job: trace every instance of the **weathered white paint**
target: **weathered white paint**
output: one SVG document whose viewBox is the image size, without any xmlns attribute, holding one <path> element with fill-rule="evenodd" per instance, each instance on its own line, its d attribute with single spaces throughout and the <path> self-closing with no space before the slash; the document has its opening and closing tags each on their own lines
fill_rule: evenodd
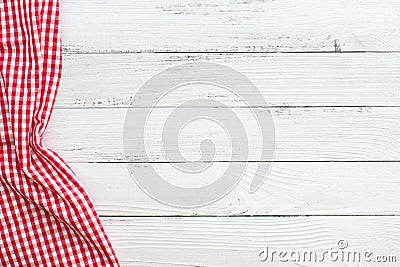
<svg viewBox="0 0 400 267">
<path fill-rule="evenodd" d="M 397 0 L 368 0 L 364 1 L 350 0 L 302 0 L 278 0 L 252 1 L 218 0 L 209 1 L 199 0 L 165 0 L 161 1 L 151 0 L 134 1 L 130 0 L 100 1 L 84 0 L 63 0 L 61 4 L 63 25 L 62 32 L 66 53 L 81 53 L 104 52 L 111 53 L 145 51 L 303 51 L 333 51 L 337 50 L 348 51 L 399 51 L 400 37 L 400 21 L 398 17 L 400 7 Z M 340 47 L 335 48 L 335 39 Z"/>
<path fill-rule="evenodd" d="M 257 217 L 239 218 L 235 217 L 195 218 L 104 218 L 103 222 L 118 255 L 122 261 L 123 266 L 281 266 L 277 263 L 259 262 L 257 252 L 267 246 L 272 250 L 287 250 L 296 251 L 315 250 L 320 253 L 324 250 L 338 250 L 338 240 L 345 240 L 348 244 L 346 251 L 370 251 L 374 257 L 380 255 L 396 255 L 398 261 L 400 241 L 399 231 L 400 223 L 399 217 L 391 217 L 324 216 L 320 217 Z M 358 263 L 327 262 L 321 263 L 309 263 L 286 264 L 282 266 L 398 266 L 398 264 Z"/>
<path fill-rule="evenodd" d="M 299 214 L 318 215 L 325 214 L 334 215 L 375 214 L 386 215 L 399 214 L 400 199 L 398 195 L 400 188 L 400 180 L 398 176 L 400 166 L 397 162 L 393 163 L 350 162 L 338 163 L 305 162 L 285 163 L 278 162 L 273 164 L 270 173 L 261 188 L 254 194 L 248 194 L 249 185 L 258 163 L 251 163 L 241 181 L 233 191 L 221 200 L 205 207 L 189 209 L 183 209 L 167 206 L 151 198 L 141 191 L 130 174 L 125 163 L 75 163 L 71 165 L 78 175 L 92 197 L 101 216 L 155 216 L 194 215 L 198 216 L 209 215 L 217 216 L 240 215 L 264 215 Z M 219 177 L 217 171 L 195 180 L 182 177 L 175 177 L 167 168 L 170 164 L 162 164 L 158 163 L 154 165 L 165 179 L 179 178 L 179 182 L 184 182 L 189 186 L 194 186 L 207 179 Z M 136 163 L 135 168 L 148 168 L 148 164 Z M 224 163 L 214 163 L 213 167 L 217 169 Z"/>
<path fill-rule="evenodd" d="M 282 249 L 328 249 L 336 246 L 339 239 L 347 239 L 350 249 L 371 250 L 376 255 L 397 255 L 399 260 L 399 205 L 400 117 L 399 63 L 400 39 L 400 6 L 398 0 L 321 0 L 268 0 L 264 1 L 206 0 L 148 0 L 82 1 L 64 0 L 61 4 L 64 63 L 63 77 L 54 113 L 45 141 L 70 162 L 93 198 L 112 242 L 124 266 L 264 266 L 257 261 L 256 251 L 265 246 Z M 250 163 L 248 171 L 237 187 L 223 199 L 209 206 L 186 210 L 163 205 L 144 194 L 130 176 L 122 155 L 122 130 L 125 110 L 137 89 L 154 74 L 177 64 L 199 61 L 215 62 L 227 65 L 243 73 L 253 81 L 270 105 L 275 119 L 277 136 L 276 158 L 268 178 L 258 192 L 252 195 L 247 192 L 252 172 L 258 162 Z M 222 92 L 213 90 L 208 96 L 244 112 L 243 103 Z M 181 94 L 171 94 L 158 113 L 163 114 L 183 99 Z M 194 136 L 189 135 L 182 146 L 188 157 L 195 157 L 198 153 L 193 144 Z M 270 54 L 258 52 L 318 52 L 360 51 L 391 52 L 396 53 L 306 53 Z M 151 141 L 152 154 L 149 160 L 157 162 L 166 161 L 160 149 Z M 138 157 L 131 159 L 136 168 L 145 168 L 147 159 L 138 152 Z M 251 155 L 242 159 L 258 161 L 259 146 L 252 144 Z M 197 97 L 204 88 L 196 87 L 188 91 L 188 96 Z M 373 263 L 349 263 L 334 266 L 377 266 Z M 217 160 L 229 160 L 227 153 L 221 153 Z M 312 215 L 305 217 L 279 217 L 279 215 Z M 155 163 L 160 168 L 169 167 L 170 163 Z M 255 112 L 266 112 L 265 107 L 257 107 Z M 150 127 L 158 127 L 162 121 L 155 121 Z M 256 135 L 250 126 L 250 137 Z"/>
<path fill-rule="evenodd" d="M 400 54 L 365 53 L 345 54 L 238 54 L 198 54 L 194 53 L 180 54 L 135 54 L 113 55 L 64 55 L 63 75 L 57 101 L 56 107 L 70 108 L 83 107 L 127 107 L 135 93 L 146 81 L 159 72 L 176 65 L 192 62 L 211 62 L 223 64 L 243 73 L 256 85 L 270 106 L 400 106 L 400 92 L 399 88 L 400 80 Z M 185 96 L 193 99 L 200 96 L 206 96 L 216 100 L 224 100 L 226 105 L 233 106 L 244 106 L 243 102 L 237 101 L 225 90 L 214 87 L 211 92 L 203 90 L 200 83 L 194 87 L 185 89 Z M 182 97 L 181 93 L 170 93 L 164 105 L 174 106 Z M 244 97 L 254 100 L 256 96 L 244 93 Z"/>
<path fill-rule="evenodd" d="M 275 122 L 276 138 L 275 161 L 400 161 L 400 108 L 374 108 L 275 108 L 271 109 Z M 63 157 L 71 162 L 121 162 L 125 160 L 123 156 L 123 126 L 126 109 L 94 108 L 96 109 L 61 109 L 55 110 L 48 132 L 45 138 L 45 143 L 60 153 Z M 196 125 L 184 127 L 188 129 L 180 139 L 180 147 L 187 158 L 193 160 L 200 155 L 198 148 L 200 141 L 207 137 L 215 141 L 218 149 L 215 161 L 229 161 L 231 158 L 227 136 L 221 134 L 221 128 L 199 121 Z M 161 131 L 164 121 L 163 117 L 168 115 L 170 108 L 158 108 L 153 111 L 154 118 L 148 126 L 146 134 L 147 149 L 150 162 L 162 162 L 167 161 L 159 141 L 157 130 Z M 240 116 L 248 131 L 249 143 L 249 156 L 243 155 L 237 155 L 240 161 L 259 160 L 261 151 L 259 131 L 257 127 L 249 123 L 254 121 L 247 108 L 236 108 L 235 110 Z M 133 162 L 149 161 L 143 151 L 137 151 L 137 155 L 129 160 Z M 268 112 L 262 108 L 254 108 L 254 112 Z M 142 130 L 137 122 L 130 122 L 132 126 L 137 125 L 138 130 Z"/>
</svg>

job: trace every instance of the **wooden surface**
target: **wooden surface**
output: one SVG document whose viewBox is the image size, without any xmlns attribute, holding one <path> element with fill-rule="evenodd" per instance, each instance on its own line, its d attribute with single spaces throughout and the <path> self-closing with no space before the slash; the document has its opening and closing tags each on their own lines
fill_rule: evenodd
<svg viewBox="0 0 400 267">
<path fill-rule="evenodd" d="M 390 255 L 398 255 L 398 249 L 400 242 L 398 231 L 400 224 L 398 217 L 376 217 L 372 216 L 362 217 L 353 216 L 345 217 L 341 216 L 329 217 L 321 217 L 255 217 L 203 218 L 144 218 L 102 219 L 112 242 L 117 246 L 124 266 L 278 266 L 277 262 L 259 262 L 257 255 L 258 251 L 268 246 L 270 250 L 297 251 L 305 251 L 314 250 L 319 252 L 331 249 L 338 250 L 338 240 L 348 241 L 348 251 L 373 251 L 373 256 Z M 376 262 L 364 263 L 353 262 L 345 263 L 339 261 L 329 265 L 316 262 L 281 263 L 286 266 L 398 266 L 398 263 L 384 263 L 380 265 Z"/>
<path fill-rule="evenodd" d="M 204 216 L 277 215 L 372 215 L 399 215 L 400 200 L 398 194 L 400 187 L 400 182 L 396 174 L 400 172 L 400 164 L 395 162 L 292 162 L 274 162 L 269 175 L 262 187 L 252 195 L 248 194 L 249 185 L 257 163 L 251 163 L 247 172 L 236 188 L 231 193 L 221 200 L 208 206 L 190 209 L 180 209 L 164 205 L 144 194 L 136 184 L 130 174 L 128 169 L 124 163 L 73 163 L 72 166 L 79 176 L 95 202 L 100 215 L 105 216 L 170 216 L 174 215 L 187 216 L 191 215 Z M 168 174 L 169 163 L 155 163 L 156 167 L 165 168 Z M 134 168 L 145 168 L 147 164 L 137 163 Z M 185 186 L 196 185 L 196 181 L 190 180 Z M 217 169 L 222 163 L 214 163 Z M 212 173 L 209 177 L 216 177 Z"/>
<path fill-rule="evenodd" d="M 234 51 L 258 52 L 277 51 L 369 51 L 400 51 L 400 20 L 398 16 L 400 9 L 397 0 L 339 0 L 335 1 L 325 0 L 279 0 L 242 1 L 228 0 L 203 1 L 199 0 L 164 1 L 148 0 L 139 1 L 119 0 L 110 2 L 82 0 L 78 3 L 74 0 L 66 0 L 61 2 L 65 51 L 69 53 L 116 53 L 166 51 L 217 51 L 221 52 Z"/>
<path fill-rule="evenodd" d="M 386 107 L 324 108 L 271 108 L 270 110 L 274 118 L 276 136 L 275 141 L 275 161 L 400 161 L 400 108 L 394 107 Z M 121 162 L 125 160 L 123 154 L 123 127 L 126 109 L 99 108 L 89 109 L 60 109 L 55 111 L 48 134 L 45 138 L 46 144 L 54 148 L 70 162 Z M 212 128 L 213 125 L 203 121 L 199 121 L 180 138 L 180 147 L 188 159 L 194 160 L 199 154 L 198 145 L 202 137 L 209 137 L 221 148 L 214 161 L 228 161 L 232 158 L 228 143 L 218 127 Z M 143 151 L 138 151 L 134 156 L 126 159 L 130 162 L 163 162 L 167 161 L 158 131 L 162 129 L 165 120 L 172 108 L 158 108 L 153 110 L 154 119 L 149 122 L 146 148 L 147 154 Z M 269 160 L 264 158 L 260 158 L 262 150 L 258 127 L 248 121 L 252 119 L 247 108 L 232 108 L 241 118 L 248 132 L 249 146 L 249 155 L 233 155 L 240 161 Z M 253 112 L 263 114 L 267 112 L 267 108 L 253 108 Z M 140 124 L 134 121 L 129 123 L 133 126 Z M 242 125 L 234 126 L 234 131 Z"/>
<path fill-rule="evenodd" d="M 333 1 L 262 0 L 258 1 L 206 0 L 157 1 L 153 0 L 80 1 L 64 0 L 61 4 L 64 59 L 63 74 L 55 109 L 44 142 L 63 156 L 77 173 L 93 200 L 123 266 L 260 266 L 272 264 L 258 261 L 257 252 L 266 246 L 274 249 L 289 250 L 309 249 L 318 251 L 337 247 L 338 240 L 347 240 L 349 250 L 370 250 L 376 255 L 397 255 L 397 265 L 385 262 L 385 266 L 397 266 L 400 261 L 400 197 L 400 75 L 400 4 L 397 0 Z M 267 166 L 270 159 L 260 158 L 261 151 L 257 131 L 250 122 L 246 126 L 251 141 L 249 156 L 239 155 L 239 161 L 231 163 L 228 146 L 224 144 L 220 132 L 212 130 L 207 124 L 199 123 L 197 133 L 188 133 L 182 140 L 180 147 L 189 161 L 199 156 L 198 145 L 201 136 L 211 136 L 222 144 L 210 173 L 197 180 L 171 173 L 171 164 L 162 152 L 157 134 L 148 136 L 150 158 L 141 150 L 133 158 L 123 157 L 123 123 L 130 101 L 141 85 L 154 75 L 167 68 L 189 62 L 212 62 L 226 65 L 244 74 L 257 86 L 269 106 L 248 106 L 225 91 L 203 86 L 187 87 L 185 98 L 205 97 L 226 103 L 247 123 L 250 109 L 260 114 L 270 111 L 274 118 L 276 133 L 275 157 L 269 175 L 259 190 L 251 195 L 248 191 L 251 179 L 258 165 Z M 226 165 L 249 162 L 243 180 L 222 200 L 203 207 L 188 209 L 172 207 L 154 200 L 141 190 L 130 175 L 127 164 L 145 170 L 151 164 L 168 176 L 170 181 L 186 187 L 206 183 Z M 162 118 L 182 101 L 183 94 L 170 94 L 168 99 L 155 109 L 156 118 L 149 126 L 152 130 L 162 128 Z M 379 266 L 376 262 L 336 262 L 333 266 Z M 285 266 L 332 266 L 307 262 Z M 256 95 L 248 93 L 245 97 L 256 100 Z"/>
<path fill-rule="evenodd" d="M 207 54 L 199 53 L 175 53 L 161 54 L 148 53 L 144 54 L 125 54 L 111 55 L 107 54 L 83 55 L 64 55 L 63 78 L 61 82 L 57 104 L 57 108 L 127 107 L 133 96 L 144 82 L 162 70 L 177 65 L 190 62 L 211 62 L 223 64 L 243 73 L 256 85 L 270 106 L 294 107 L 303 106 L 400 106 L 400 92 L 399 88 L 400 80 L 400 54 L 368 53 L 333 53 L 301 54 L 229 53 Z M 212 92 L 204 90 L 207 96 L 212 99 L 219 100 L 223 99 L 227 105 L 239 107 L 244 105 L 234 99 L 224 91 L 213 88 Z M 180 99 L 180 95 L 171 93 L 164 106 L 175 106 Z M 194 90 L 187 89 L 186 94 L 191 97 L 199 96 L 199 86 Z M 253 95 L 244 94 L 248 99 L 254 99 Z"/>
</svg>

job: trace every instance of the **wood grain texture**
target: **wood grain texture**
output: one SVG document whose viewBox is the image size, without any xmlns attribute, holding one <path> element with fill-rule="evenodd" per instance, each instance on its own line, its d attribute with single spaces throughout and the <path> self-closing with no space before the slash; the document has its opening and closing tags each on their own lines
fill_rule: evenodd
<svg viewBox="0 0 400 267">
<path fill-rule="evenodd" d="M 254 195 L 248 192 L 250 183 L 254 176 L 257 163 L 251 163 L 238 185 L 224 198 L 207 206 L 189 209 L 171 207 L 152 199 L 139 188 L 130 174 L 126 164 L 77 163 L 70 165 L 76 172 L 91 196 L 100 215 L 105 216 L 199 216 L 280 215 L 341 215 L 362 214 L 399 215 L 400 200 L 397 195 L 400 190 L 400 180 L 397 175 L 400 171 L 400 163 L 331 163 L 274 163 L 269 174 L 260 189 Z M 212 171 L 195 177 L 187 177 L 183 175 L 177 175 L 172 172 L 168 163 L 162 164 L 158 163 L 153 165 L 163 178 L 175 184 L 187 187 L 201 186 L 207 184 L 210 179 L 215 180 L 220 177 L 219 169 L 223 169 L 223 163 L 214 163 Z M 137 164 L 133 168 L 149 168 L 148 164 Z"/>
<path fill-rule="evenodd" d="M 374 53 L 338 54 L 200 54 L 189 53 L 185 54 L 135 54 L 113 55 L 64 55 L 63 75 L 55 108 L 98 107 L 127 107 L 138 89 L 149 79 L 154 75 L 170 67 L 185 63 L 204 62 L 211 62 L 226 65 L 244 74 L 255 84 L 270 106 L 400 106 L 400 92 L 399 88 L 400 80 L 400 54 L 378 54 Z M 227 106 L 244 106 L 244 102 L 234 98 L 232 94 L 218 87 L 208 89 L 202 84 L 198 84 L 194 87 L 187 87 L 183 93 L 189 99 L 204 97 L 218 101 L 223 100 Z M 175 106 L 182 98 L 182 91 L 169 93 L 163 105 L 168 106 Z M 255 100 L 258 96 L 245 92 L 242 96 L 246 99 Z"/>
<path fill-rule="evenodd" d="M 159 1 L 151 0 L 136 1 L 126 0 L 118 0 L 110 2 L 86 0 L 81 1 L 67 0 L 61 2 L 64 48 L 65 53 L 116 53 L 166 51 L 221 51 L 257 51 L 261 52 L 274 51 L 398 51 L 400 46 L 400 21 L 398 17 L 400 7 L 397 0 L 369 0 L 365 1 L 349 0 L 307 0 L 303 1 L 291 0 L 242 1 L 226 0 L 203 1 L 199 0 L 182 0 L 178 2 L 170 0 Z"/>
<path fill-rule="evenodd" d="M 45 137 L 45 143 L 60 153 L 71 165 L 92 197 L 106 230 L 123 266 L 252 266 L 277 265 L 258 261 L 257 252 L 267 246 L 271 249 L 290 250 L 324 250 L 337 247 L 338 240 L 347 240 L 350 250 L 370 251 L 377 255 L 395 255 L 400 263 L 400 221 L 398 192 L 400 188 L 400 89 L 400 52 L 400 6 L 397 0 L 304 0 L 239 1 L 231 0 L 131 1 L 63 0 L 61 4 L 64 63 L 63 76 L 54 114 Z M 240 155 L 240 161 L 251 161 L 240 183 L 224 198 L 207 206 L 193 209 L 182 209 L 161 204 L 143 193 L 130 175 L 125 161 L 132 162 L 134 168 L 146 170 L 151 162 L 169 181 L 182 186 L 198 186 L 217 178 L 220 171 L 231 160 L 229 146 L 221 133 L 205 123 L 198 124 L 181 139 L 180 148 L 188 162 L 199 157 L 198 143 L 206 136 L 220 145 L 210 172 L 203 176 L 188 177 L 171 172 L 171 164 L 162 151 L 156 130 L 161 128 L 164 116 L 183 100 L 182 93 L 172 93 L 154 112 L 156 119 L 149 124 L 148 158 L 142 150 L 127 160 L 123 155 L 123 126 L 126 108 L 141 85 L 155 74 L 169 67 L 188 62 L 212 62 L 224 64 L 246 75 L 258 88 L 270 106 L 275 120 L 276 136 L 275 161 L 265 182 L 255 194 L 249 194 L 248 190 L 258 164 L 268 166 L 259 156 L 262 151 L 254 125 L 246 124 L 250 140 L 250 155 Z M 190 99 L 205 95 L 209 99 L 222 101 L 240 115 L 243 122 L 252 121 L 247 106 L 222 90 L 198 86 L 186 88 L 186 97 Z M 336 263 L 335 266 L 377 266 L 373 263 Z M 258 114 L 264 114 L 269 110 L 264 106 L 254 106 L 252 110 Z M 322 266 L 318 263 L 302 263 L 284 264 L 290 266 Z M 249 93 L 244 96 L 252 100 L 258 97 Z M 138 121 L 131 124 L 142 130 Z M 369 53 L 342 53 L 338 52 L 373 52 Z"/>
<path fill-rule="evenodd" d="M 269 250 L 290 251 L 307 251 L 314 250 L 320 253 L 325 250 L 338 250 L 338 240 L 347 240 L 348 248 L 342 251 L 367 251 L 372 252 L 371 259 L 376 260 L 376 256 L 395 255 L 399 261 L 400 229 L 400 219 L 396 217 L 357 217 L 353 216 L 345 217 L 338 217 L 291 217 L 210 218 L 103 218 L 102 220 L 123 266 L 264 266 L 269 265 L 278 266 L 278 262 L 259 262 L 257 255 L 258 251 L 268 246 Z M 333 262 L 327 261 L 323 263 L 302 262 L 288 263 L 283 266 L 382 266 L 375 262 Z M 395 264 L 385 263 L 384 266 L 398 266 Z"/>
<path fill-rule="evenodd" d="M 281 108 L 274 108 L 270 110 L 274 116 L 276 137 L 275 161 L 400 161 L 400 135 L 399 128 L 400 108 L 310 108 L 299 109 Z M 123 154 L 123 126 L 126 109 L 60 109 L 55 111 L 45 138 L 45 143 L 59 152 L 63 157 L 71 162 L 120 162 L 125 161 Z M 209 138 L 216 144 L 217 151 L 215 161 L 229 161 L 231 157 L 229 137 L 220 127 L 206 121 L 201 120 L 192 125 L 187 125 L 179 140 L 179 147 L 183 156 L 189 160 L 195 160 L 200 156 L 199 145 L 202 139 Z M 167 159 L 160 142 L 160 134 L 165 118 L 172 109 L 166 108 L 157 108 L 153 110 L 153 116 L 146 127 L 146 146 L 148 157 L 144 151 L 139 151 L 132 157 L 127 159 L 132 162 L 174 162 L 176 153 L 172 158 Z M 256 123 L 248 108 L 233 109 L 238 115 L 246 129 L 249 142 L 249 155 L 234 154 L 237 159 L 243 161 L 260 161 L 261 148 L 261 139 Z M 129 124 L 143 130 L 138 122 L 134 121 Z M 256 108 L 251 111 L 262 113 L 268 109 Z M 232 131 L 242 125 L 235 125 Z"/>
</svg>

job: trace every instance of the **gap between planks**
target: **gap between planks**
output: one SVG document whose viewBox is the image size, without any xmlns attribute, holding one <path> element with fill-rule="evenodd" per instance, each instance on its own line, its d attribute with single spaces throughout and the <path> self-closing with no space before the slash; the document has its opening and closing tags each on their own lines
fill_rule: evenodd
<svg viewBox="0 0 400 267">
<path fill-rule="evenodd" d="M 194 215 L 196 214 L 190 215 L 167 215 L 169 214 L 161 215 L 99 215 L 99 217 L 104 219 L 111 218 L 116 218 L 114 219 L 123 218 L 250 218 L 278 218 L 283 217 L 281 218 L 312 217 L 396 217 L 400 216 L 400 214 L 358 214 L 354 213 L 352 214 L 276 214 L 268 215 L 269 214 L 260 215 L 262 214 L 248 215 L 245 214 L 241 215 L 232 214 L 234 215 Z"/>
<path fill-rule="evenodd" d="M 400 51 L 381 51 L 377 50 L 355 51 L 343 51 L 339 52 L 333 51 L 101 51 L 95 52 L 97 51 L 89 52 L 71 52 L 67 50 L 69 49 L 64 48 L 65 51 L 62 53 L 65 55 L 116 55 L 139 54 L 191 54 L 243 54 L 289 54 L 339 54 L 337 53 L 344 54 L 361 54 L 365 53 L 378 54 L 393 54 L 400 53 Z"/>
</svg>

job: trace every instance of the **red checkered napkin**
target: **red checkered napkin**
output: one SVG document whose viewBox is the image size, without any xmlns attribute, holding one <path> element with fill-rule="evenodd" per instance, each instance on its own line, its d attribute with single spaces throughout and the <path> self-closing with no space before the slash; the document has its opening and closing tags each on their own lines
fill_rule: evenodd
<svg viewBox="0 0 400 267">
<path fill-rule="evenodd" d="M 59 1 L 45 0 L 40 1 L 22 0 L 1 0 L 0 5 L 1 31 L 0 40 L 0 106 L 1 110 L 0 132 L 1 136 L 0 167 L 0 260 L 1 266 L 119 266 L 117 258 L 105 233 L 91 200 L 73 172 L 58 154 L 42 145 L 42 139 L 51 115 L 60 79 L 61 69 L 61 44 L 59 28 Z"/>
</svg>

